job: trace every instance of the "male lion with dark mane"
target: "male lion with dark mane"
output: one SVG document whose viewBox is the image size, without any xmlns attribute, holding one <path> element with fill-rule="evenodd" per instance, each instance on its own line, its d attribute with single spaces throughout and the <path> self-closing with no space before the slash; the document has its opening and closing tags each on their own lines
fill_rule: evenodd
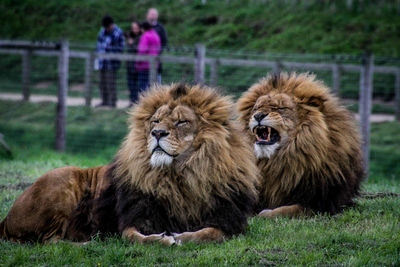
<svg viewBox="0 0 400 267">
<path fill-rule="evenodd" d="M 116 233 L 129 240 L 141 243 L 158 242 L 169 245 L 187 242 L 221 241 L 233 235 L 242 233 L 257 201 L 258 171 L 252 151 L 248 146 L 238 125 L 234 120 L 233 105 L 229 98 L 219 96 L 213 89 L 197 86 L 173 85 L 155 87 L 146 92 L 132 110 L 130 116 L 130 130 L 112 164 L 96 168 L 82 169 L 71 167 L 62 168 L 51 171 L 40 178 L 17 199 L 7 216 L 0 225 L 0 236 L 5 239 L 16 241 L 30 241 L 49 242 L 65 239 L 75 241 L 89 240 L 91 236 L 97 233 Z"/>
<path fill-rule="evenodd" d="M 272 218 L 279 216 L 297 216 L 310 214 L 315 212 L 333 214 L 340 212 L 345 207 L 353 204 L 353 198 L 358 195 L 360 184 L 364 176 L 359 134 L 350 112 L 338 104 L 338 100 L 330 94 L 328 89 L 322 82 L 316 81 L 314 75 L 304 74 L 291 74 L 283 73 L 266 77 L 251 87 L 238 101 L 241 123 L 246 128 L 251 140 L 257 160 L 257 164 L 262 177 L 257 211 L 260 216 Z"/>
</svg>

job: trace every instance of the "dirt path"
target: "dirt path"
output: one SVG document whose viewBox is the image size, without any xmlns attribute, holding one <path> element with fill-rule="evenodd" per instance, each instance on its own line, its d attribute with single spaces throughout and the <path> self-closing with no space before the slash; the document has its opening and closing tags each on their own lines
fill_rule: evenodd
<svg viewBox="0 0 400 267">
<path fill-rule="evenodd" d="M 57 101 L 57 96 L 45 95 L 36 95 L 34 94 L 30 96 L 30 102 L 36 103 L 43 102 L 52 102 L 56 103 Z M 19 101 L 23 99 L 21 94 L 13 93 L 0 93 L 0 99 L 5 100 Z M 70 106 L 80 106 L 85 105 L 85 99 L 82 97 L 68 97 L 67 100 L 67 105 Z M 125 100 L 118 100 L 117 104 L 117 108 L 125 108 L 130 104 L 129 100 L 123 99 Z M 92 101 L 92 107 L 96 106 L 96 105 L 100 104 L 101 100 L 98 98 L 93 98 Z"/>
<path fill-rule="evenodd" d="M 41 95 L 30 95 L 30 101 L 34 103 L 45 102 L 57 102 L 57 96 Z M 371 122 L 383 122 L 394 121 L 395 119 L 394 115 L 388 114 L 371 114 Z M 0 99 L 5 100 L 9 100 L 18 101 L 22 100 L 22 95 L 15 93 L 0 93 Z M 80 97 L 67 97 L 67 106 L 80 106 L 85 104 L 84 98 Z M 129 104 L 129 100 L 118 100 L 117 104 L 117 108 L 126 108 Z M 99 104 L 101 100 L 98 98 L 92 98 L 92 106 Z M 359 114 L 355 114 L 357 120 L 359 120 Z"/>
</svg>

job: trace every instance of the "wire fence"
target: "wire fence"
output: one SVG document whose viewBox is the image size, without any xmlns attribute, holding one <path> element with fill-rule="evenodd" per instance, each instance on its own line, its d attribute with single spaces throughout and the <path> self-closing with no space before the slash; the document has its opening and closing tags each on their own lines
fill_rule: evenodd
<svg viewBox="0 0 400 267">
<path fill-rule="evenodd" d="M 253 61 L 292 62 L 301 63 L 293 66 L 289 64 L 274 67 L 240 64 L 231 65 L 227 64 L 219 65 L 215 73 L 211 71 L 212 64 L 205 64 L 205 83 L 217 86 L 223 89 L 225 93 L 233 95 L 237 97 L 253 83 L 268 73 L 278 69 L 284 71 L 309 71 L 314 73 L 330 87 L 336 87 L 334 78 L 330 69 L 316 67 L 312 69 L 308 68 L 306 63 L 340 64 L 352 64 L 357 65 L 361 64 L 362 56 L 336 55 L 283 54 L 260 53 L 237 51 L 206 49 L 206 58 Z M 42 52 L 42 54 L 32 54 L 30 61 L 30 94 L 35 95 L 57 95 L 58 81 L 58 58 L 53 54 L 46 54 Z M 22 93 L 23 81 L 21 75 L 23 67 L 23 57 L 19 54 L 8 54 L 3 51 L 0 69 L 1 93 Z M 373 99 L 387 107 L 382 110 L 387 112 L 394 109 L 396 74 L 390 73 L 375 73 L 373 81 Z M 195 83 L 195 71 L 192 60 L 185 62 L 163 62 L 162 83 L 181 82 Z M 85 97 L 85 58 L 74 57 L 72 52 L 69 64 L 69 84 L 68 97 Z M 358 99 L 359 93 L 359 72 L 353 72 L 343 71 L 340 75 L 340 79 L 337 92 L 338 96 L 345 99 Z M 116 73 L 116 84 L 118 99 L 129 100 L 129 94 L 127 74 L 127 61 L 124 61 Z M 164 56 L 172 56 L 194 58 L 195 47 L 174 47 L 165 52 Z M 90 75 L 91 81 L 90 85 L 93 98 L 99 98 L 100 75 L 98 70 L 92 69 Z M 375 57 L 375 66 L 400 66 L 398 58 Z M 94 46 L 74 44 L 70 46 L 70 51 L 93 52 Z"/>
<path fill-rule="evenodd" d="M 192 83 L 198 82 L 217 87 L 222 93 L 232 95 L 237 98 L 254 83 L 271 72 L 284 71 L 310 72 L 315 73 L 318 79 L 324 81 L 343 102 L 353 111 L 359 111 L 360 90 L 366 90 L 362 85 L 370 79 L 370 85 L 373 111 L 395 114 L 396 110 L 400 119 L 400 59 L 388 57 L 372 57 L 371 77 L 364 77 L 367 57 L 363 55 L 345 55 L 341 54 L 329 55 L 265 53 L 246 51 L 234 51 L 214 49 L 207 49 L 201 45 L 194 47 L 185 46 L 169 47 L 161 56 L 155 57 L 139 56 L 127 53 L 103 55 L 94 52 L 95 44 L 69 43 L 68 49 L 65 81 L 65 104 L 69 106 L 64 119 L 64 144 L 60 148 L 71 152 L 90 153 L 108 149 L 115 150 L 126 132 L 126 108 L 130 105 L 129 74 L 129 62 L 144 60 L 150 62 L 149 78 L 150 82 L 158 82 L 157 61 L 162 63 L 161 83 L 181 82 Z M 20 141 L 32 144 L 32 138 L 38 137 L 35 142 L 43 142 L 50 146 L 58 143 L 59 127 L 56 119 L 55 105 L 60 103 L 60 43 L 43 43 L 0 41 L 0 51 L 2 59 L 0 63 L 0 91 L 1 105 L 0 132 L 7 136 L 21 136 Z M 91 108 L 101 102 L 100 89 L 102 85 L 101 72 L 95 68 L 95 60 L 108 59 L 121 60 L 121 66 L 116 69 L 114 78 L 119 109 L 108 110 Z M 33 102 L 40 102 L 41 108 L 35 108 L 35 104 L 9 101 L 21 99 L 29 100 Z M 27 133 L 27 125 L 32 137 Z"/>
</svg>

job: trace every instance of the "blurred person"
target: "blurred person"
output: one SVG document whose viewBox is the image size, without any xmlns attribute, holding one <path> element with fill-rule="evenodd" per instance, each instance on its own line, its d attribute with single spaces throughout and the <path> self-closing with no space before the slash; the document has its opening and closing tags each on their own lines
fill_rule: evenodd
<svg viewBox="0 0 400 267">
<path fill-rule="evenodd" d="M 130 103 L 129 107 L 132 106 L 132 103 L 136 102 L 138 98 L 139 91 L 138 76 L 138 72 L 135 67 L 135 61 L 127 61 L 127 81 L 130 94 L 130 99 L 131 103 Z M 131 23 L 130 30 L 125 34 L 127 45 L 127 52 L 133 54 L 137 54 L 138 50 L 138 46 L 141 34 L 141 30 L 140 23 L 136 21 Z"/>
<path fill-rule="evenodd" d="M 117 98 L 116 85 L 116 73 L 120 66 L 120 61 L 116 60 L 100 59 L 98 63 L 99 63 L 100 75 L 100 91 L 102 98 L 102 102 L 98 107 L 116 107 Z M 113 18 L 109 15 L 105 15 L 102 20 L 102 27 L 98 35 L 97 44 L 97 53 L 120 53 L 123 51 L 125 39 L 122 31 L 114 22 Z"/>
<path fill-rule="evenodd" d="M 161 43 L 160 39 L 158 35 L 149 22 L 146 21 L 141 24 L 142 32 L 139 43 L 138 48 L 138 55 L 159 55 L 161 48 Z M 141 91 L 146 90 L 149 85 L 149 79 L 150 65 L 149 61 L 137 61 L 135 65 L 137 71 L 139 76 L 139 90 Z"/>
<path fill-rule="evenodd" d="M 158 22 L 158 20 L 159 14 L 157 9 L 155 8 L 150 8 L 147 13 L 146 18 L 146 19 L 153 27 L 153 28 L 157 33 L 160 38 L 161 44 L 161 50 L 160 55 L 168 46 L 168 39 L 166 31 L 163 25 Z M 161 83 L 162 65 L 160 62 L 158 69 L 158 82 Z"/>
</svg>

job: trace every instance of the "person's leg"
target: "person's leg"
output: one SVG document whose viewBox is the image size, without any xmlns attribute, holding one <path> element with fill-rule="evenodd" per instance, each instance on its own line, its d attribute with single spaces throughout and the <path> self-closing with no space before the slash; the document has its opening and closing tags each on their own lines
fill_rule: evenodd
<svg viewBox="0 0 400 267">
<path fill-rule="evenodd" d="M 135 70 L 134 70 L 132 74 L 133 92 L 133 97 L 131 99 L 132 103 L 137 101 L 139 97 L 140 90 L 139 85 L 139 72 Z"/>
<path fill-rule="evenodd" d="M 161 62 L 160 62 L 158 67 L 157 74 L 157 81 L 160 85 L 162 81 L 162 76 L 161 76 L 163 71 L 163 67 Z"/>
<path fill-rule="evenodd" d="M 100 105 L 106 105 L 107 103 L 107 71 L 105 70 L 101 70 L 100 73 L 100 83 L 99 85 L 100 93 L 102 101 Z"/>
<path fill-rule="evenodd" d="M 116 107 L 117 99 L 116 84 L 117 80 L 116 78 L 117 74 L 117 70 L 110 70 L 110 78 L 109 95 L 109 105 L 113 107 Z"/>
<path fill-rule="evenodd" d="M 143 91 L 146 90 L 149 85 L 149 71 L 139 71 L 139 91 Z"/>
<path fill-rule="evenodd" d="M 129 92 L 130 97 L 130 101 L 133 102 L 135 101 L 135 90 L 137 86 L 135 86 L 135 81 L 137 84 L 137 79 L 135 79 L 135 72 L 133 67 L 131 63 L 132 62 L 128 62 L 127 73 L 127 80 Z"/>
<path fill-rule="evenodd" d="M 113 70 L 107 70 L 107 103 L 105 103 L 109 106 L 112 106 L 112 97 L 113 79 Z"/>
</svg>

